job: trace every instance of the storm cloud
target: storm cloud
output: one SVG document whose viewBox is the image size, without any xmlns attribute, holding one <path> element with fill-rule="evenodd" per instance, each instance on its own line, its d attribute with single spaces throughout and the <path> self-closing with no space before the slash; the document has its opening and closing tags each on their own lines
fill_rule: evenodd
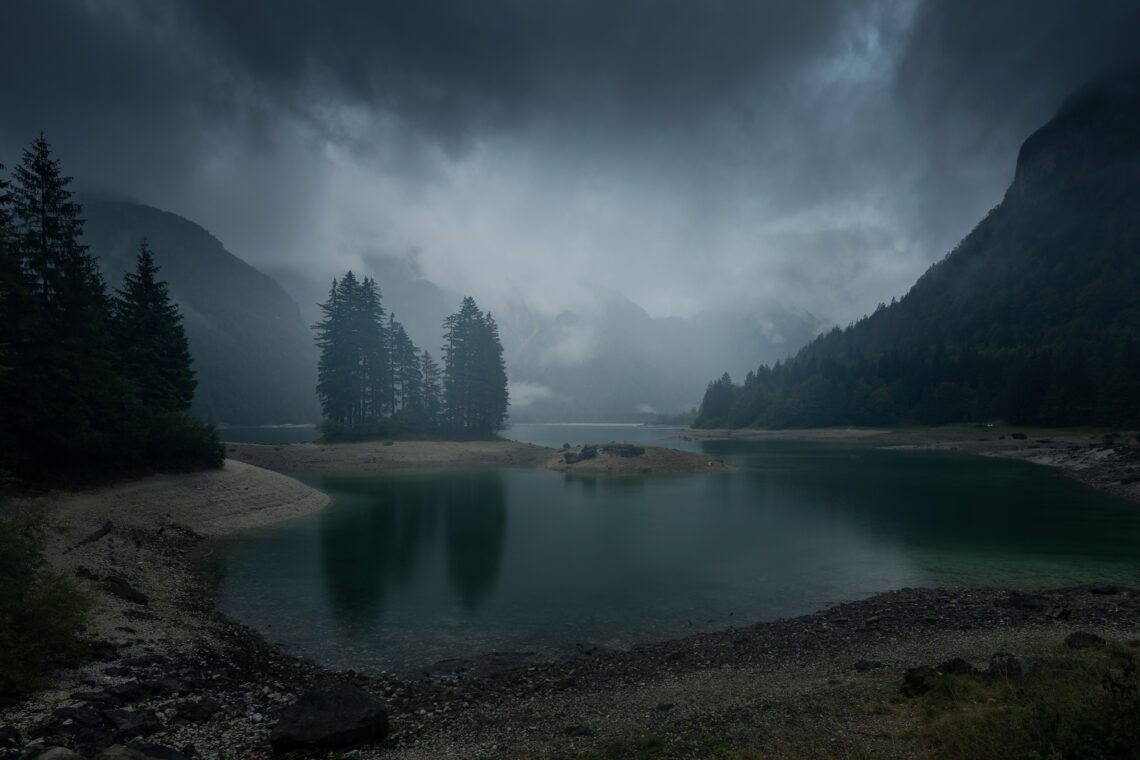
<svg viewBox="0 0 1140 760">
<path fill-rule="evenodd" d="M 297 269 L 322 279 L 381 255 L 414 261 L 425 277 L 495 307 L 518 301 L 545 312 L 588 308 L 607 293 L 621 293 L 656 315 L 687 315 L 726 304 L 795 306 L 842 325 L 903 291 L 998 201 L 1011 179 L 1018 145 L 1081 83 L 1132 61 L 1140 9 L 1134 2 L 698 2 L 675 0 L 305 2 L 9 0 L 0 10 L 6 40 L 0 48 L 0 161 L 10 164 L 41 129 L 80 186 L 133 197 L 203 223 L 241 257 L 268 270 Z"/>
</svg>

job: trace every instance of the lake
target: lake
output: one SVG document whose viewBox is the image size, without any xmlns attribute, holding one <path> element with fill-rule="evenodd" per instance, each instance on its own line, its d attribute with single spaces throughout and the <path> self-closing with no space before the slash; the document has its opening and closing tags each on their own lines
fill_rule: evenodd
<svg viewBox="0 0 1140 760">
<path fill-rule="evenodd" d="M 293 443 L 310 442 L 319 437 L 320 433 L 315 425 L 267 425 L 263 426 L 228 426 L 216 428 L 220 441 L 231 443 L 250 443 L 276 445 Z"/>
<path fill-rule="evenodd" d="M 680 429 L 532 425 L 512 428 L 511 437 L 552 445 L 618 440 L 675 445 L 731 460 L 741 467 L 737 472 L 678 476 L 587 478 L 539 470 L 496 469 L 361 476 L 301 476 L 302 480 L 334 496 L 334 507 L 309 519 L 224 541 L 219 608 L 289 650 L 339 668 L 408 671 L 440 660 L 497 651 L 532 651 L 554 656 L 585 646 L 616 647 L 810 612 L 835 603 L 905 586 L 993 585 L 1032 588 L 1099 582 L 1140 584 L 1140 510 L 1034 465 L 946 453 L 877 451 L 869 447 L 780 441 L 676 441 Z"/>
</svg>

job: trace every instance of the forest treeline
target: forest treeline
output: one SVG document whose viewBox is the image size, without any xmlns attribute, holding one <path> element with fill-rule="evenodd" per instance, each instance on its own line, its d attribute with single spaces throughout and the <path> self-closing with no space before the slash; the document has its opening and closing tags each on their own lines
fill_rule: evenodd
<svg viewBox="0 0 1140 760">
<path fill-rule="evenodd" d="M 464 298 L 458 311 L 444 319 L 443 367 L 426 351 L 416 347 L 401 324 L 383 306 L 378 282 L 368 277 L 359 280 L 350 270 L 338 281 L 334 281 L 327 300 L 321 305 L 322 318 L 315 326 L 320 353 L 317 392 L 324 417 L 320 430 L 328 441 L 405 436 L 439 436 L 463 438 L 485 438 L 504 428 L 508 403 L 507 377 L 498 327 L 490 313 L 483 313 L 471 297 Z"/>
<path fill-rule="evenodd" d="M 1125 337 L 1115 344 L 1107 342 L 1093 355 L 1080 346 L 1051 352 L 1046 350 L 961 348 L 952 352 L 940 344 L 928 350 L 892 351 L 870 358 L 856 351 L 820 358 L 808 354 L 748 373 L 742 385 L 734 384 L 727 374 L 709 384 L 694 427 L 797 427 L 939 425 L 968 421 L 1005 421 L 1011 424 L 1063 427 L 1092 425 L 1133 428 L 1140 426 L 1140 351 L 1133 337 Z"/>
<path fill-rule="evenodd" d="M 81 212 L 43 134 L 28 147 L 8 180 L 0 170 L 0 400 L 0 470 L 29 482 L 51 479 L 101 479 L 132 471 L 183 469 L 222 465 L 224 451 L 213 430 L 187 416 L 196 383 L 178 308 L 171 301 L 145 240 L 139 247 L 135 270 L 126 274 L 122 287 L 109 294 L 96 260 L 81 241 L 83 222 Z"/>
<path fill-rule="evenodd" d="M 736 385 L 727 374 L 709 384 L 695 425 L 705 427 L 792 427 L 854 425 L 880 426 L 1002 420 L 1019 425 L 1140 427 L 1140 256 L 1140 177 L 1135 168 L 1140 160 L 1140 88 L 1092 85 L 1075 94 L 1050 121 L 1026 141 L 1019 154 L 1015 180 L 1004 198 L 950 254 L 930 268 L 904 297 L 849 326 L 820 336 L 786 361 L 756 369 Z"/>
</svg>

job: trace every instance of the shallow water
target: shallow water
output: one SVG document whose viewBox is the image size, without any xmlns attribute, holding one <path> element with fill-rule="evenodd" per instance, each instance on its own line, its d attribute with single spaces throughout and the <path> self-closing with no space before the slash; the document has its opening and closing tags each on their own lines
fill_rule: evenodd
<svg viewBox="0 0 1140 760">
<path fill-rule="evenodd" d="M 1033 465 L 934 452 L 887 452 L 858 447 L 788 442 L 665 442 L 676 431 L 661 431 L 639 438 L 597 428 L 571 444 L 615 439 L 643 443 L 679 443 L 735 461 L 742 469 L 733 473 L 594 479 L 537 470 L 499 469 L 360 477 L 315 476 L 302 479 L 334 496 L 334 508 L 310 519 L 225 542 L 225 575 L 220 588 L 219 607 L 294 652 L 340 667 L 407 670 L 450 657 L 523 650 L 555 654 L 583 645 L 621 646 L 805 612 L 898 587 L 972 584 L 1041 587 L 1108 581 L 1135 584 L 1140 580 L 1140 510 Z"/>
</svg>

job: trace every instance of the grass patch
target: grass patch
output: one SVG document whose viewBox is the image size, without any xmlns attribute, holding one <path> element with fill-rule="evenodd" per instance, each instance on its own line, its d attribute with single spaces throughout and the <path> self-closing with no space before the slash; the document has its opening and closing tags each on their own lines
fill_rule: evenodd
<svg viewBox="0 0 1140 760">
<path fill-rule="evenodd" d="M 43 556 L 46 525 L 42 517 L 36 514 L 7 513 L 0 516 L 0 693 L 26 694 L 45 685 L 50 658 L 79 653 L 82 649 L 75 635 L 92 604 L 67 575 L 48 569 Z"/>
<path fill-rule="evenodd" d="M 922 698 L 924 724 L 917 737 L 933 751 L 935 757 L 1016 760 L 1035 760 L 1079 758 L 1083 760 L 1140 759 L 1140 652 L 1135 646 L 1112 644 L 1083 651 L 1059 650 L 1045 658 L 1045 664 L 1039 670 L 1016 679 L 1000 679 L 990 685 L 970 676 L 942 676 L 933 690 Z"/>
</svg>

